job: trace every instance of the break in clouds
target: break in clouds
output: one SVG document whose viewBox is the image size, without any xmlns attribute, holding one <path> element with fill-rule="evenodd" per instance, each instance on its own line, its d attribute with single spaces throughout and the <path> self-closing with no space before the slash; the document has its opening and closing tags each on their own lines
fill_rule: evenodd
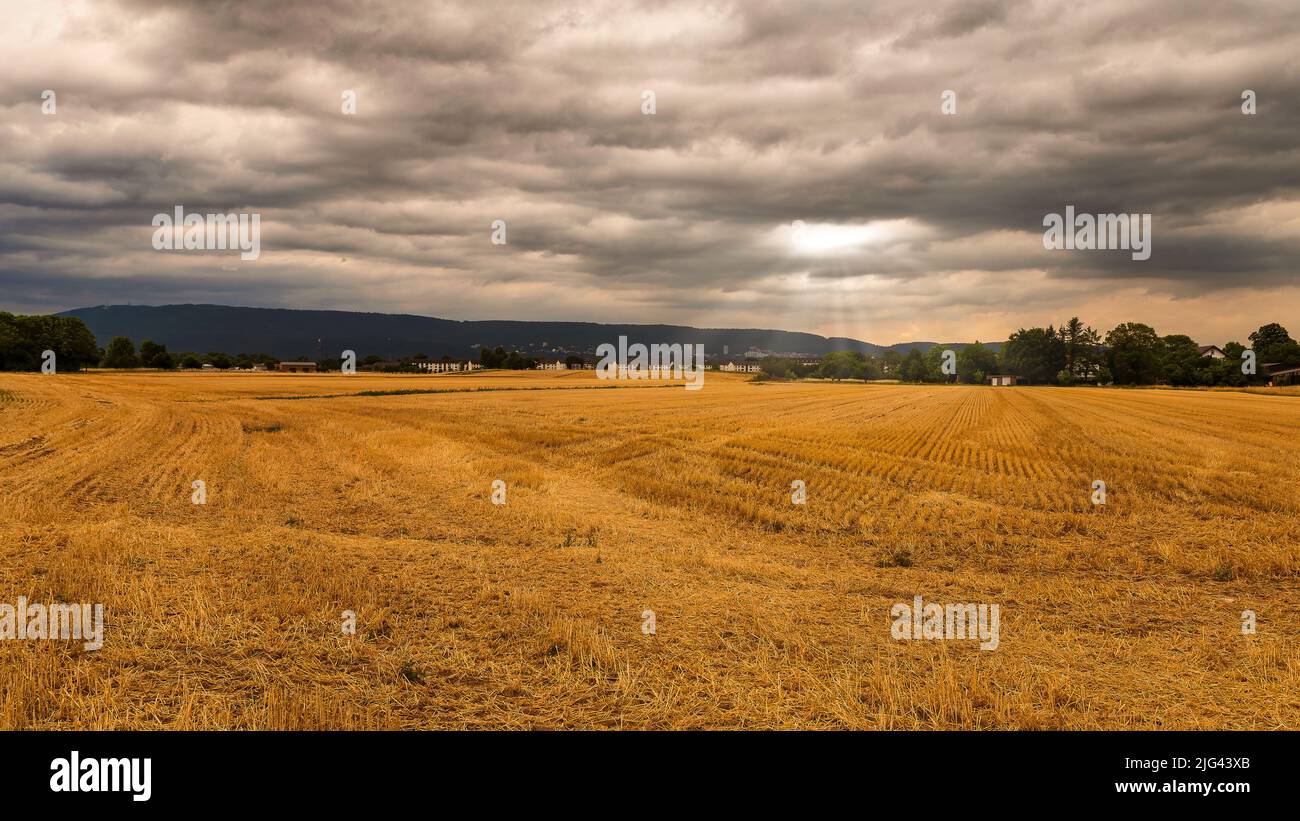
<svg viewBox="0 0 1300 821">
<path fill-rule="evenodd" d="M 1079 315 L 1098 328 L 1133 319 L 1210 342 L 1241 337 L 1265 321 L 1297 321 L 1300 232 L 1300 9 L 1295 3 L 835 2 L 672 3 L 668 2 L 208 3 L 6 1 L 0 51 L 0 308 L 33 313 L 99 304 L 192 302 L 418 313 L 453 318 L 557 319 L 788 328 L 878 341 L 1000 339 L 1016 327 Z M 261 215 L 261 254 L 155 252 L 151 219 L 183 205 L 187 212 L 255 212 Z M 1043 248 L 1043 217 L 1072 206 L 1080 213 L 1152 214 L 1152 253 L 1144 261 L 1125 251 L 1061 252 Z M 1242 91 L 1256 93 L 1257 114 L 1242 114 Z M 493 221 L 506 223 L 506 244 L 491 242 Z M 56 93 L 56 113 L 42 113 L 42 91 Z M 355 114 L 343 114 L 344 91 L 355 91 Z M 950 89 L 956 114 L 940 111 Z"/>
</svg>

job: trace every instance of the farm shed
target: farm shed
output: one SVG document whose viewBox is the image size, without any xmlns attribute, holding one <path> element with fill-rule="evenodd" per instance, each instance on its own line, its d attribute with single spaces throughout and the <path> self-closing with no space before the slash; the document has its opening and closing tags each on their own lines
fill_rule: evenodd
<svg viewBox="0 0 1300 821">
<path fill-rule="evenodd" d="M 1269 375 L 1271 383 L 1275 387 L 1296 385 L 1300 383 L 1300 367 L 1288 367 L 1270 371 Z"/>
</svg>

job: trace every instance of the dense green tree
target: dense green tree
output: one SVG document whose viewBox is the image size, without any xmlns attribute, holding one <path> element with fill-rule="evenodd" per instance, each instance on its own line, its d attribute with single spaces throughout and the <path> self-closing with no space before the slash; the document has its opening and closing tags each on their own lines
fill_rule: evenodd
<svg viewBox="0 0 1300 821">
<path fill-rule="evenodd" d="M 176 367 L 175 359 L 167 351 L 166 346 L 147 340 L 141 342 L 139 361 L 145 367 L 165 369 L 172 369 Z"/>
<path fill-rule="evenodd" d="M 1300 346 L 1290 336 L 1286 328 L 1277 323 L 1271 323 L 1261 327 L 1249 336 L 1259 364 L 1272 363 L 1287 366 L 1300 365 Z"/>
<path fill-rule="evenodd" d="M 1284 346 L 1293 342 L 1286 328 L 1278 323 L 1268 323 L 1249 335 L 1252 346 L 1258 356 L 1263 356 L 1275 348 Z"/>
<path fill-rule="evenodd" d="M 1097 369 L 1103 364 L 1103 352 L 1099 333 L 1094 329 L 1086 325 L 1077 317 L 1073 317 L 1062 325 L 1057 335 L 1060 341 L 1064 362 L 1064 368 L 1070 376 L 1070 382 L 1090 381 L 1095 378 Z"/>
<path fill-rule="evenodd" d="M 924 382 L 926 377 L 926 366 L 923 354 L 918 349 L 912 348 L 900 364 L 899 375 L 902 380 L 908 382 Z"/>
<path fill-rule="evenodd" d="M 935 345 L 925 352 L 923 356 L 925 367 L 924 381 L 931 382 L 954 382 L 957 378 L 955 374 L 947 374 L 943 373 L 944 353 L 951 350 L 955 357 L 958 352 L 950 347 Z"/>
<path fill-rule="evenodd" d="M 767 377 L 775 379 L 786 379 L 791 378 L 794 374 L 787 359 L 773 356 L 768 356 L 760 360 L 759 364 L 762 374 Z"/>
<path fill-rule="evenodd" d="M 33 361 L 25 336 L 19 328 L 16 317 L 12 314 L 7 312 L 0 312 L 0 370 L 26 370 L 31 369 Z"/>
<path fill-rule="evenodd" d="M 881 368 L 884 375 L 895 378 L 899 377 L 903 360 L 903 356 L 898 351 L 891 348 L 884 351 L 881 357 Z"/>
<path fill-rule="evenodd" d="M 499 346 L 494 349 L 482 348 L 480 351 L 480 363 L 484 369 L 493 369 L 505 367 L 505 362 L 507 358 L 507 354 L 503 347 Z"/>
<path fill-rule="evenodd" d="M 1155 384 L 1161 375 L 1162 341 L 1153 328 L 1143 323 L 1123 323 L 1110 331 L 1106 337 L 1107 350 L 1106 354 L 1107 364 L 1116 384 Z"/>
<path fill-rule="evenodd" d="M 1168 335 L 1161 338 L 1159 349 L 1160 361 L 1160 381 L 1175 386 L 1190 386 L 1207 383 L 1207 373 L 1210 360 L 1202 355 L 1196 342 L 1186 335 Z"/>
<path fill-rule="evenodd" d="M 1031 383 L 1043 384 L 1055 381 L 1058 373 L 1066 368 L 1064 345 L 1053 328 L 1021 328 L 1011 335 L 1003 346 L 1002 353 L 1003 369 Z"/>
<path fill-rule="evenodd" d="M 99 361 L 100 354 L 94 337 L 78 317 L 26 316 L 0 312 L 0 370 L 36 370 L 41 367 L 44 351 L 49 350 L 55 352 L 57 371 L 74 371 Z"/>
<path fill-rule="evenodd" d="M 811 375 L 821 377 L 820 368 L 816 368 L 803 364 L 799 360 L 785 357 L 766 356 L 758 362 L 762 374 L 769 378 L 782 379 L 794 379 L 801 378 Z M 838 352 L 827 355 L 828 358 L 836 356 Z"/>
<path fill-rule="evenodd" d="M 101 366 L 107 368 L 134 368 L 139 366 L 139 361 L 132 340 L 124 336 L 118 336 L 113 338 L 105 351 Z"/>
<path fill-rule="evenodd" d="M 872 380 L 881 378 L 882 372 L 879 364 L 875 359 L 857 351 L 837 351 L 826 355 L 815 373 L 817 377 L 825 379 L 853 379 Z"/>
<path fill-rule="evenodd" d="M 957 372 L 960 381 L 967 384 L 982 384 L 990 374 L 996 373 L 998 368 L 998 356 L 992 349 L 982 345 L 978 340 L 974 343 L 963 347 L 957 357 Z"/>
</svg>

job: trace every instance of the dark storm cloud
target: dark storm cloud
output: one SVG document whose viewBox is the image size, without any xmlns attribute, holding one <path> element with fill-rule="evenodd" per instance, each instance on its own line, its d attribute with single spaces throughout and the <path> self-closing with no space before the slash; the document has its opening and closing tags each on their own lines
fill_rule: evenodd
<svg viewBox="0 0 1300 821">
<path fill-rule="evenodd" d="M 188 301 L 413 311 L 464 318 L 490 317 L 765 325 L 892 339 L 1005 333 L 1009 325 L 1143 299 L 1179 301 L 1185 312 L 1162 313 L 1192 333 L 1228 331 L 1199 315 L 1198 300 L 1228 291 L 1245 304 L 1300 306 L 1293 275 L 1300 255 L 1300 12 L 1292 3 L 287 2 L 273 5 L 139 0 L 83 5 L 35 2 L 14 13 L 0 39 L 0 308 L 53 310 L 93 303 Z M 186 210 L 262 214 L 263 256 L 159 253 L 149 246 L 153 214 Z M 1152 213 L 1154 252 L 1144 263 L 1122 253 L 1043 250 L 1042 219 L 1072 204 L 1080 212 Z M 493 219 L 508 223 L 508 246 L 488 241 Z M 1259 114 L 1240 113 L 1242 90 L 1258 93 Z M 814 228 L 812 244 L 791 241 L 796 220 Z M 356 90 L 358 115 L 340 113 L 341 92 Z M 956 91 L 958 114 L 940 114 L 940 93 Z M 58 92 L 58 114 L 40 111 L 45 88 Z M 657 113 L 641 114 L 642 91 L 656 93 Z"/>
</svg>

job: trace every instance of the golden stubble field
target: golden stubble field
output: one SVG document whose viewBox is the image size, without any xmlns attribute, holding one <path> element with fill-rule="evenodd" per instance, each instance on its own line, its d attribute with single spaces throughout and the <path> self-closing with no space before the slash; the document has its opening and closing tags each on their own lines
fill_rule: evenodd
<svg viewBox="0 0 1300 821">
<path fill-rule="evenodd" d="M 0 375 L 0 601 L 102 602 L 106 608 L 105 647 L 87 652 L 75 641 L 0 641 L 0 728 L 1275 728 L 1300 726 L 1300 398 L 1227 392 L 757 383 L 713 373 L 698 393 L 644 382 L 612 388 L 583 372 L 429 376 L 170 374 Z M 895 641 L 889 608 L 917 594 L 932 602 L 998 603 L 1002 612 L 999 649 L 982 652 L 974 641 Z M 1091 505 L 1092 480 L 1107 482 L 1107 506 Z M 807 505 L 790 504 L 791 481 L 807 483 Z M 490 503 L 493 480 L 507 482 L 507 505 Z M 1242 635 L 1242 611 L 1256 611 L 1258 634 Z M 207 504 L 191 503 L 191 481 L 207 482 Z M 433 390 L 447 393 L 363 396 L 362 391 Z M 343 610 L 357 613 L 356 635 L 341 632 Z M 656 636 L 641 632 L 643 610 L 655 611 Z"/>
</svg>

